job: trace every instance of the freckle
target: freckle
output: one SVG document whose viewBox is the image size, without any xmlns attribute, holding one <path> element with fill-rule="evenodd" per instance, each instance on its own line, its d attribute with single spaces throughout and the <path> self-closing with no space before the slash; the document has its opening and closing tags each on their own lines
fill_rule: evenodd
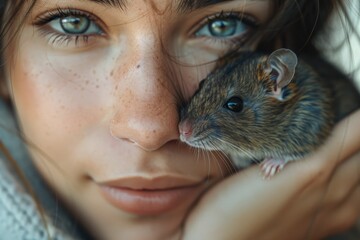
<svg viewBox="0 0 360 240">
<path fill-rule="evenodd" d="M 79 75 L 76 73 L 74 73 L 73 76 L 76 77 Z"/>
<path fill-rule="evenodd" d="M 114 75 L 114 71 L 111 71 L 110 76 L 113 76 Z"/>
<path fill-rule="evenodd" d="M 99 85 L 96 85 L 96 88 L 99 88 Z"/>
<path fill-rule="evenodd" d="M 85 83 L 87 86 L 89 84 L 89 80 L 86 80 Z"/>
<path fill-rule="evenodd" d="M 152 131 L 155 135 L 157 131 L 155 130 Z"/>
<path fill-rule="evenodd" d="M 139 66 L 138 64 L 136 68 L 140 68 L 141 67 L 140 63 Z"/>
</svg>

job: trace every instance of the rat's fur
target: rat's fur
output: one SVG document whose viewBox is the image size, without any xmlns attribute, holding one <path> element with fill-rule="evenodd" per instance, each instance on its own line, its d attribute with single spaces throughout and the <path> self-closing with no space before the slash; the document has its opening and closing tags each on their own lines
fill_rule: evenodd
<svg viewBox="0 0 360 240">
<path fill-rule="evenodd" d="M 187 106 L 182 110 L 180 126 L 185 122 L 191 130 L 191 136 L 180 138 L 191 146 L 208 150 L 217 150 L 229 155 L 237 167 L 244 167 L 253 162 L 259 162 L 266 158 L 282 159 L 287 161 L 301 158 L 316 149 L 327 138 L 336 122 L 360 106 L 360 97 L 358 93 L 353 91 L 354 87 L 348 79 L 340 79 L 333 76 L 326 79 L 318 75 L 313 68 L 301 60 L 295 70 L 295 74 L 291 82 L 281 90 L 283 99 L 278 99 L 272 96 L 274 84 L 269 73 L 265 71 L 268 56 L 262 53 L 243 53 L 214 71 L 202 82 L 199 89 L 192 98 Z M 232 96 L 237 96 L 243 99 L 244 106 L 242 112 L 233 112 L 223 106 Z M 342 94 L 341 98 L 337 91 L 352 91 L 352 95 Z M 353 104 L 343 104 L 343 102 L 352 102 Z M 341 90 L 335 88 L 342 86 Z"/>
</svg>

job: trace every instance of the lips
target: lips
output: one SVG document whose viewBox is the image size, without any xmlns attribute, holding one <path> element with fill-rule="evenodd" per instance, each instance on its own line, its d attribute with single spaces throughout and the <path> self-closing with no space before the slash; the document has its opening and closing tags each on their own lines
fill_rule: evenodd
<svg viewBox="0 0 360 240">
<path fill-rule="evenodd" d="M 180 206 L 192 203 L 205 187 L 204 181 L 180 177 L 168 176 L 161 177 L 149 178 L 137 177 L 125 178 L 113 181 L 106 182 L 99 185 L 102 194 L 107 201 L 113 206 L 126 212 L 138 215 L 157 215 L 176 209 Z"/>
</svg>

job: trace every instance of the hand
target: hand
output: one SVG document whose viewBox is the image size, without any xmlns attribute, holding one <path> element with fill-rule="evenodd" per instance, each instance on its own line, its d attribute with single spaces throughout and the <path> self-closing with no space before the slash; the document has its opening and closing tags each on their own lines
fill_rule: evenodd
<svg viewBox="0 0 360 240">
<path fill-rule="evenodd" d="M 339 123 L 335 128 L 332 135 L 318 151 L 305 159 L 288 164 L 284 170 L 269 180 L 264 180 L 261 176 L 260 169 L 257 165 L 230 177 L 221 182 L 208 191 L 201 199 L 190 214 L 185 224 L 183 239 L 187 240 L 198 239 L 220 240 L 263 239 L 319 239 L 345 230 L 352 226 L 360 216 L 360 112 L 359 110 Z"/>
</svg>

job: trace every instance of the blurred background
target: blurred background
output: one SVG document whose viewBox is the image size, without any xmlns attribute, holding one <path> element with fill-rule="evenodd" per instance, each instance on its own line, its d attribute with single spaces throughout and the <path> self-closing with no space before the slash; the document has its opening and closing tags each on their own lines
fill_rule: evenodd
<svg viewBox="0 0 360 240">
<path fill-rule="evenodd" d="M 319 43 L 322 48 L 325 48 L 326 55 L 329 59 L 333 63 L 344 70 L 351 78 L 355 79 L 359 92 L 360 90 L 360 0 L 345 0 L 348 10 L 350 16 L 352 20 L 352 24 L 356 27 L 357 31 L 358 32 L 352 33 L 350 31 L 349 42 L 346 41 L 347 37 L 346 32 L 350 28 L 349 24 L 346 24 L 344 20 L 344 16 L 335 16 L 332 20 L 331 26 L 332 32 L 332 41 L 330 42 L 326 39 L 319 39 Z"/>
</svg>

